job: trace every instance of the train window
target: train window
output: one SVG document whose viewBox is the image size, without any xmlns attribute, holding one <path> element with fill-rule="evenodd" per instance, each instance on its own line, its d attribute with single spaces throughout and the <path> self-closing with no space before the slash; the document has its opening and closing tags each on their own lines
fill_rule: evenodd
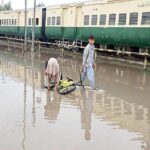
<svg viewBox="0 0 150 150">
<path fill-rule="evenodd" d="M 119 15 L 119 20 L 118 25 L 126 25 L 126 14 L 124 13 L 120 14 Z"/>
<path fill-rule="evenodd" d="M 61 23 L 61 18 L 62 17 L 58 16 L 57 17 L 56 25 L 60 25 Z"/>
<path fill-rule="evenodd" d="M 106 15 L 104 14 L 102 15 L 100 15 L 100 20 L 99 24 L 102 25 L 106 25 Z"/>
<path fill-rule="evenodd" d="M 6 25 L 6 19 L 4 19 L 4 25 Z"/>
<path fill-rule="evenodd" d="M 3 20 L 2 18 L 1 24 L 3 25 Z"/>
<path fill-rule="evenodd" d="M 33 21 L 34 21 L 32 17 L 31 19 L 31 25 L 33 25 Z"/>
<path fill-rule="evenodd" d="M 51 17 L 47 17 L 47 25 L 51 25 Z"/>
<path fill-rule="evenodd" d="M 55 17 L 52 17 L 52 25 L 55 25 Z"/>
<path fill-rule="evenodd" d="M 16 24 L 15 23 L 13 18 L 12 21 L 12 25 Z"/>
<path fill-rule="evenodd" d="M 1 24 L 1 19 L 0 21 L 0 26 Z"/>
<path fill-rule="evenodd" d="M 138 23 L 138 13 L 130 13 L 130 18 L 129 25 L 137 25 Z"/>
<path fill-rule="evenodd" d="M 35 23 L 38 27 L 39 23 L 39 18 L 36 18 L 36 21 Z"/>
<path fill-rule="evenodd" d="M 142 14 L 142 25 L 150 25 L 150 12 L 145 12 L 143 13 Z"/>
<path fill-rule="evenodd" d="M 12 25 L 14 25 L 14 19 L 12 19 Z"/>
<path fill-rule="evenodd" d="M 89 15 L 85 15 L 84 18 L 84 25 L 89 25 Z"/>
<path fill-rule="evenodd" d="M 14 20 L 14 24 L 16 27 L 17 23 L 17 20 L 15 18 Z"/>
<path fill-rule="evenodd" d="M 97 15 L 92 15 L 91 25 L 97 25 Z"/>
<path fill-rule="evenodd" d="M 11 19 L 9 19 L 9 25 L 11 25 Z"/>
<path fill-rule="evenodd" d="M 32 25 L 31 20 L 31 18 L 29 18 L 28 21 L 28 25 Z"/>
<path fill-rule="evenodd" d="M 115 25 L 116 21 L 116 14 L 110 14 L 109 17 L 109 25 Z"/>
</svg>

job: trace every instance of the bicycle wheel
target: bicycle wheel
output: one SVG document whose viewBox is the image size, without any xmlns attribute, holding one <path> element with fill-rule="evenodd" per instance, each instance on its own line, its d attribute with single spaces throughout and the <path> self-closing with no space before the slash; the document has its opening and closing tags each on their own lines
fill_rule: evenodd
<svg viewBox="0 0 150 150">
<path fill-rule="evenodd" d="M 58 90 L 59 93 L 64 95 L 67 94 L 71 93 L 72 92 L 76 89 L 76 86 L 75 85 L 71 85 L 62 89 Z"/>
<path fill-rule="evenodd" d="M 52 81 L 50 84 L 50 89 L 53 89 L 55 87 L 55 83 Z M 44 85 L 45 88 L 48 88 L 48 85 Z"/>
</svg>

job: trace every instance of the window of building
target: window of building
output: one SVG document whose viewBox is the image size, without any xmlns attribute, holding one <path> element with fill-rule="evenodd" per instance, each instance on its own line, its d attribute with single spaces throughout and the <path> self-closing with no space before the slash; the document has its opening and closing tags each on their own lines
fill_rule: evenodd
<svg viewBox="0 0 150 150">
<path fill-rule="evenodd" d="M 35 25 L 37 25 L 38 27 L 39 23 L 39 18 L 36 18 Z"/>
<path fill-rule="evenodd" d="M 60 25 L 61 23 L 61 18 L 62 17 L 58 16 L 57 17 L 56 25 Z"/>
<path fill-rule="evenodd" d="M 109 17 L 109 25 L 115 25 L 116 21 L 116 14 L 110 14 Z"/>
<path fill-rule="evenodd" d="M 119 15 L 119 20 L 118 25 L 126 25 L 126 16 L 128 16 L 124 13 L 120 14 Z"/>
<path fill-rule="evenodd" d="M 89 25 L 89 15 L 85 15 L 84 18 L 84 25 Z"/>
<path fill-rule="evenodd" d="M 130 13 L 130 18 L 129 25 L 137 25 L 138 23 L 138 13 Z"/>
<path fill-rule="evenodd" d="M 52 25 L 55 25 L 55 17 L 52 17 Z"/>
<path fill-rule="evenodd" d="M 142 25 L 150 25 L 150 12 L 145 12 L 143 13 L 142 14 Z"/>
<path fill-rule="evenodd" d="M 47 20 L 47 25 L 51 25 L 51 17 L 48 17 Z"/>
<path fill-rule="evenodd" d="M 91 25 L 97 25 L 97 15 L 92 15 Z"/>
<path fill-rule="evenodd" d="M 104 14 L 102 15 L 100 15 L 100 20 L 99 24 L 102 25 L 106 25 L 106 15 Z"/>
</svg>

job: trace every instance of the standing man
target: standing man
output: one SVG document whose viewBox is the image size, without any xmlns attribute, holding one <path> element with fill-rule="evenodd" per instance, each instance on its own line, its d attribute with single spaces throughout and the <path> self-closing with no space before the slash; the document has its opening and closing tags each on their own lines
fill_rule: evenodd
<svg viewBox="0 0 150 150">
<path fill-rule="evenodd" d="M 88 40 L 89 42 L 89 44 L 85 47 L 83 57 L 82 70 L 81 81 L 84 82 L 84 81 L 87 77 L 90 83 L 91 88 L 94 90 L 95 86 L 94 77 L 94 68 L 96 67 L 95 64 L 94 57 L 95 45 L 94 47 L 95 40 L 94 36 L 91 35 Z"/>
</svg>

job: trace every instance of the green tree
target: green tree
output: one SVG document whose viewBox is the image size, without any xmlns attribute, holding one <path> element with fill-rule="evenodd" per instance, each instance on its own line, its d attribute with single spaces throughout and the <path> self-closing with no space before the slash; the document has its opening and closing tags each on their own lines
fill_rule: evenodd
<svg viewBox="0 0 150 150">
<path fill-rule="evenodd" d="M 8 10 L 12 10 L 12 7 L 11 2 L 7 2 L 9 3 L 4 4 L 4 6 L 0 6 L 0 11 Z"/>
<path fill-rule="evenodd" d="M 44 7 L 46 5 L 44 3 L 41 3 L 37 4 L 37 7 Z"/>
</svg>

